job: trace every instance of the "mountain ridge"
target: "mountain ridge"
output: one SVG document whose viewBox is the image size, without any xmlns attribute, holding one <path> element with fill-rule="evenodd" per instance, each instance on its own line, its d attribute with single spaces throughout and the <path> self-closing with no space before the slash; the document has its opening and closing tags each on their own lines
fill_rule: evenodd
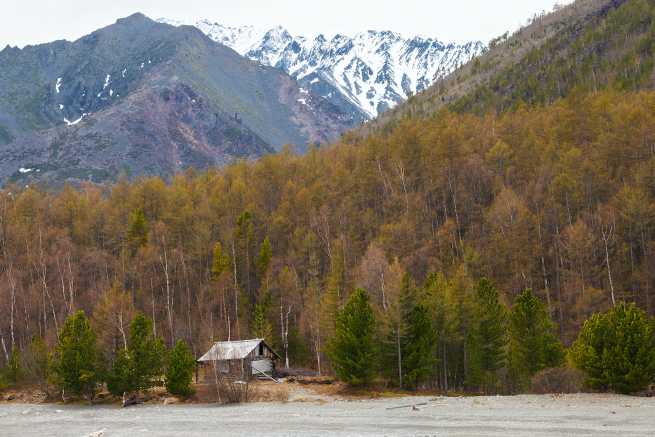
<svg viewBox="0 0 655 437">
<path fill-rule="evenodd" d="M 368 30 L 351 36 L 338 34 L 330 38 L 320 34 L 312 38 L 292 34 L 281 26 L 265 29 L 252 26 L 232 27 L 205 19 L 192 22 L 182 22 L 162 18 L 158 21 L 176 25 L 193 25 L 214 40 L 230 47 L 248 58 L 283 70 L 299 81 L 304 88 L 318 93 L 343 109 L 358 113 L 362 120 L 369 120 L 404 101 L 410 96 L 427 88 L 436 80 L 444 77 L 459 66 L 485 51 L 486 47 L 482 42 L 476 41 L 461 44 L 441 42 L 437 39 L 417 36 L 407 38 L 396 32 Z"/>
<path fill-rule="evenodd" d="M 90 180 L 98 182 L 114 178 L 125 169 L 130 176 L 149 175 L 170 176 L 191 166 L 198 168 L 224 164 L 234 159 L 259 157 L 293 143 L 301 152 L 309 145 L 335 140 L 344 130 L 357 124 L 348 114 L 301 87 L 283 71 L 247 60 L 230 48 L 215 42 L 193 27 L 178 28 L 153 21 L 142 14 L 135 14 L 72 42 L 61 41 L 18 49 L 11 48 L 0 51 L 0 145 L 4 153 L 0 157 L 0 179 L 27 182 L 38 176 L 39 180 Z M 34 171 L 20 173 L 20 168 Z"/>
</svg>

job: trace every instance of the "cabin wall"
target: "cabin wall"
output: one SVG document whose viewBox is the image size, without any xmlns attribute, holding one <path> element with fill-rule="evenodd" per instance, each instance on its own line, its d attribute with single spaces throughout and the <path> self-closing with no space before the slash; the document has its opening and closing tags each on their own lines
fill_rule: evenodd
<svg viewBox="0 0 655 437">
<path fill-rule="evenodd" d="M 218 370 L 223 378 L 238 379 L 249 379 L 253 377 L 261 376 L 262 373 L 252 370 L 252 363 L 256 361 L 255 367 L 269 375 L 273 375 L 275 371 L 275 363 L 276 355 L 265 343 L 261 343 L 242 359 L 230 360 L 222 360 L 217 362 Z M 198 370 L 198 382 L 207 383 L 215 383 L 214 364 L 211 362 L 200 363 Z"/>
</svg>

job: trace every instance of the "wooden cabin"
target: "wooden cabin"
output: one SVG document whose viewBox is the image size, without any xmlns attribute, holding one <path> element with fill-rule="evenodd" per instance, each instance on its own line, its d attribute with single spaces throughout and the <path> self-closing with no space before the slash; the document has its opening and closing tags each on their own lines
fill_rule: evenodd
<svg viewBox="0 0 655 437">
<path fill-rule="evenodd" d="M 253 339 L 251 340 L 228 341 L 217 342 L 201 357 L 197 360 L 199 367 L 196 380 L 200 379 L 205 382 L 211 382 L 215 377 L 214 371 L 220 372 L 223 377 L 246 380 L 256 377 L 273 377 L 275 373 L 275 361 L 281 357 L 262 339 Z"/>
</svg>

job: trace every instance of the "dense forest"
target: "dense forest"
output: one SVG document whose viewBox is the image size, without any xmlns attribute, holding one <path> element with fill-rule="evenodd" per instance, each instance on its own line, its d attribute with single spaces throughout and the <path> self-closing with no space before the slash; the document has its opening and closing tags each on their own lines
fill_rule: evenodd
<svg viewBox="0 0 655 437">
<path fill-rule="evenodd" d="M 655 313 L 655 93 L 604 91 L 588 94 L 574 92 L 546 107 L 519 106 L 512 112 L 477 115 L 442 111 L 430 119 L 404 118 L 392 129 L 363 138 L 353 135 L 332 146 L 298 156 L 290 151 L 204 173 L 186 172 L 168 182 L 155 178 L 119 182 L 111 187 L 89 185 L 53 192 L 37 187 L 6 186 L 0 193 L 0 365 L 9 363 L 12 347 L 25 351 L 35 335 L 53 348 L 67 317 L 82 309 L 89 317 L 106 360 L 111 363 L 123 345 L 131 321 L 138 311 L 151 318 L 153 332 L 170 347 L 183 338 L 197 356 L 216 340 L 263 337 L 273 343 L 288 367 L 308 366 L 326 373 L 334 370 L 329 349 L 342 308 L 357 288 L 365 289 L 383 339 L 398 325 L 403 289 L 432 290 L 433 301 L 447 306 L 447 312 L 424 306 L 437 340 L 444 341 L 434 386 L 462 387 L 466 381 L 466 341 L 480 316 L 472 302 L 480 301 L 479 282 L 486 277 L 498 292 L 498 302 L 508 309 L 530 289 L 553 324 L 553 333 L 566 348 L 575 341 L 584 320 L 623 301 L 633 302 L 650 316 Z"/>
</svg>

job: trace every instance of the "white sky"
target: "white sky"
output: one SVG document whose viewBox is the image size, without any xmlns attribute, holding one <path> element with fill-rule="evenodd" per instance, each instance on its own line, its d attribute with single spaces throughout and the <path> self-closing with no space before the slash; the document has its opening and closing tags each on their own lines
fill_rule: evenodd
<svg viewBox="0 0 655 437">
<path fill-rule="evenodd" d="M 556 3 L 570 3 L 570 0 L 328 0 L 73 0 L 0 0 L 0 49 L 7 45 L 22 46 L 61 39 L 74 40 L 99 28 L 113 23 L 117 19 L 139 11 L 154 19 L 163 17 L 181 20 L 194 20 L 204 18 L 230 25 L 250 24 L 259 27 L 282 25 L 292 33 L 306 35 L 343 33 L 348 34 L 371 29 L 396 31 L 408 35 L 418 34 L 438 38 L 443 41 L 458 41 L 481 40 L 486 42 L 508 30 L 515 30 L 534 14 L 543 10 L 550 11 Z"/>
</svg>

